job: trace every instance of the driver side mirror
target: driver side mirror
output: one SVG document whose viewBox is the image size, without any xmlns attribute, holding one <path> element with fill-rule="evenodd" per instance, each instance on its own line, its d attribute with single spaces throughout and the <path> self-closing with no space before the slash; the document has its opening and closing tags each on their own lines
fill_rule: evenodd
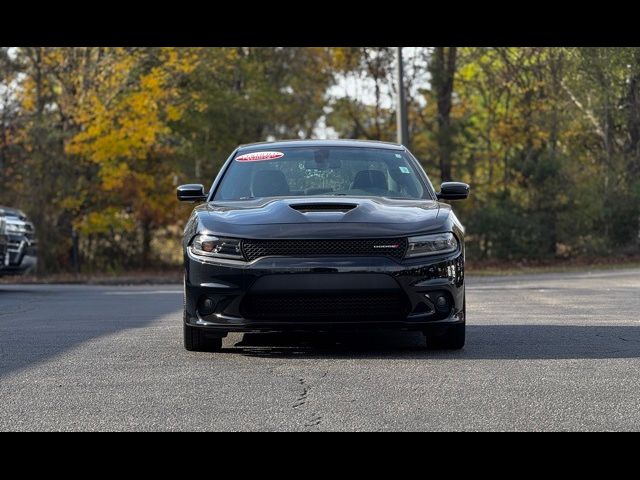
<svg viewBox="0 0 640 480">
<path fill-rule="evenodd" d="M 177 197 L 179 201 L 187 202 L 193 202 L 204 201 L 207 199 L 207 195 L 204 190 L 204 186 L 200 184 L 188 184 L 177 187 Z"/>
<path fill-rule="evenodd" d="M 470 190 L 469 185 L 464 183 L 458 182 L 445 182 L 441 184 L 441 189 L 437 196 L 439 200 L 462 200 L 467 198 L 469 194 Z"/>
</svg>

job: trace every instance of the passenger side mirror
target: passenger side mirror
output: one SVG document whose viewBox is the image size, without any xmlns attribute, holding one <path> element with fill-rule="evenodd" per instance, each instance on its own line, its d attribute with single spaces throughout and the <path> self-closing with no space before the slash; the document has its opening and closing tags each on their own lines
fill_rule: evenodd
<svg viewBox="0 0 640 480">
<path fill-rule="evenodd" d="M 462 200 L 467 198 L 470 192 L 470 188 L 467 184 L 459 182 L 445 182 L 441 184 L 441 190 L 437 195 L 438 199 L 443 200 Z"/>
<path fill-rule="evenodd" d="M 188 202 L 193 202 L 204 201 L 207 199 L 207 195 L 204 190 L 204 186 L 200 184 L 188 184 L 177 187 L 177 197 L 179 201 Z"/>
</svg>

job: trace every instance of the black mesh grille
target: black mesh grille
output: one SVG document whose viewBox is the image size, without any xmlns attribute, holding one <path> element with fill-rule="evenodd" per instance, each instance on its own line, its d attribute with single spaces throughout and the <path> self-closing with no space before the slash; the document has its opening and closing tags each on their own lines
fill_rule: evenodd
<svg viewBox="0 0 640 480">
<path fill-rule="evenodd" d="M 407 249 L 407 238 L 388 238 L 386 239 L 352 239 L 330 240 L 243 240 L 242 249 L 246 259 L 250 261 L 267 256 L 296 256 L 300 257 L 317 256 L 385 256 L 400 259 L 404 257 Z"/>
<path fill-rule="evenodd" d="M 341 212 L 345 213 L 357 207 L 357 205 L 355 204 L 316 203 L 314 204 L 299 204 L 289 205 L 293 209 L 302 212 Z"/>
<path fill-rule="evenodd" d="M 280 320 L 315 321 L 331 319 L 341 321 L 392 320 L 399 320 L 405 318 L 409 313 L 409 305 L 405 296 L 401 293 L 382 293 L 374 295 L 370 294 L 352 295 L 280 295 L 248 294 L 244 299 L 240 308 L 243 317 L 253 320 Z"/>
</svg>

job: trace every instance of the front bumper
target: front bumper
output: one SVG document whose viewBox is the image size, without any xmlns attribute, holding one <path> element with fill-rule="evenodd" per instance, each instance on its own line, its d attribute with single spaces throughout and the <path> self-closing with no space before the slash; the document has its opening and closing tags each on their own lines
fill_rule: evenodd
<svg viewBox="0 0 640 480">
<path fill-rule="evenodd" d="M 399 261 L 384 257 L 333 257 L 311 258 L 267 257 L 248 263 L 220 260 L 202 260 L 187 251 L 185 255 L 185 321 L 190 325 L 222 332 L 346 329 L 366 326 L 387 327 L 420 330 L 433 326 L 465 322 L 464 301 L 464 251 L 442 256 Z M 448 309 L 438 308 L 436 299 L 440 296 L 447 297 Z"/>
<path fill-rule="evenodd" d="M 37 252 L 37 245 L 34 240 L 20 236 L 9 236 L 9 242 L 4 255 L 0 260 L 0 273 L 7 275 L 19 275 L 32 272 L 36 270 L 38 261 Z"/>
</svg>

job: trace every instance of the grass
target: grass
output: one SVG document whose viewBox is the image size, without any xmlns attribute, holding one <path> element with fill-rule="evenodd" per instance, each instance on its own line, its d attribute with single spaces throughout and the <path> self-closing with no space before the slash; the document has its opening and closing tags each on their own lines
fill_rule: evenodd
<svg viewBox="0 0 640 480">
<path fill-rule="evenodd" d="M 583 257 L 532 262 L 532 261 L 509 262 L 505 261 L 479 261 L 467 258 L 466 273 L 470 276 L 512 276 L 528 274 L 579 272 L 598 270 L 606 270 L 640 268 L 640 255 L 631 257 L 598 257 L 592 258 Z M 174 269 L 150 270 L 141 270 L 113 273 L 63 273 L 39 275 L 0 277 L 0 284 L 77 284 L 100 285 L 130 285 L 173 284 L 182 283 L 182 270 L 179 266 Z"/>
<path fill-rule="evenodd" d="M 177 268 L 174 270 L 150 271 L 133 271 L 118 273 L 82 273 L 78 274 L 70 273 L 42 274 L 37 275 L 15 276 L 9 276 L 0 278 L 0 284 L 76 284 L 99 285 L 132 285 L 165 284 L 182 283 L 182 270 Z"/>
<path fill-rule="evenodd" d="M 530 274 L 577 272 L 640 268 L 640 256 L 632 257 L 580 257 L 569 259 L 560 259 L 535 262 L 475 261 L 467 259 L 466 270 L 467 274 L 473 276 L 506 276 Z"/>
</svg>

